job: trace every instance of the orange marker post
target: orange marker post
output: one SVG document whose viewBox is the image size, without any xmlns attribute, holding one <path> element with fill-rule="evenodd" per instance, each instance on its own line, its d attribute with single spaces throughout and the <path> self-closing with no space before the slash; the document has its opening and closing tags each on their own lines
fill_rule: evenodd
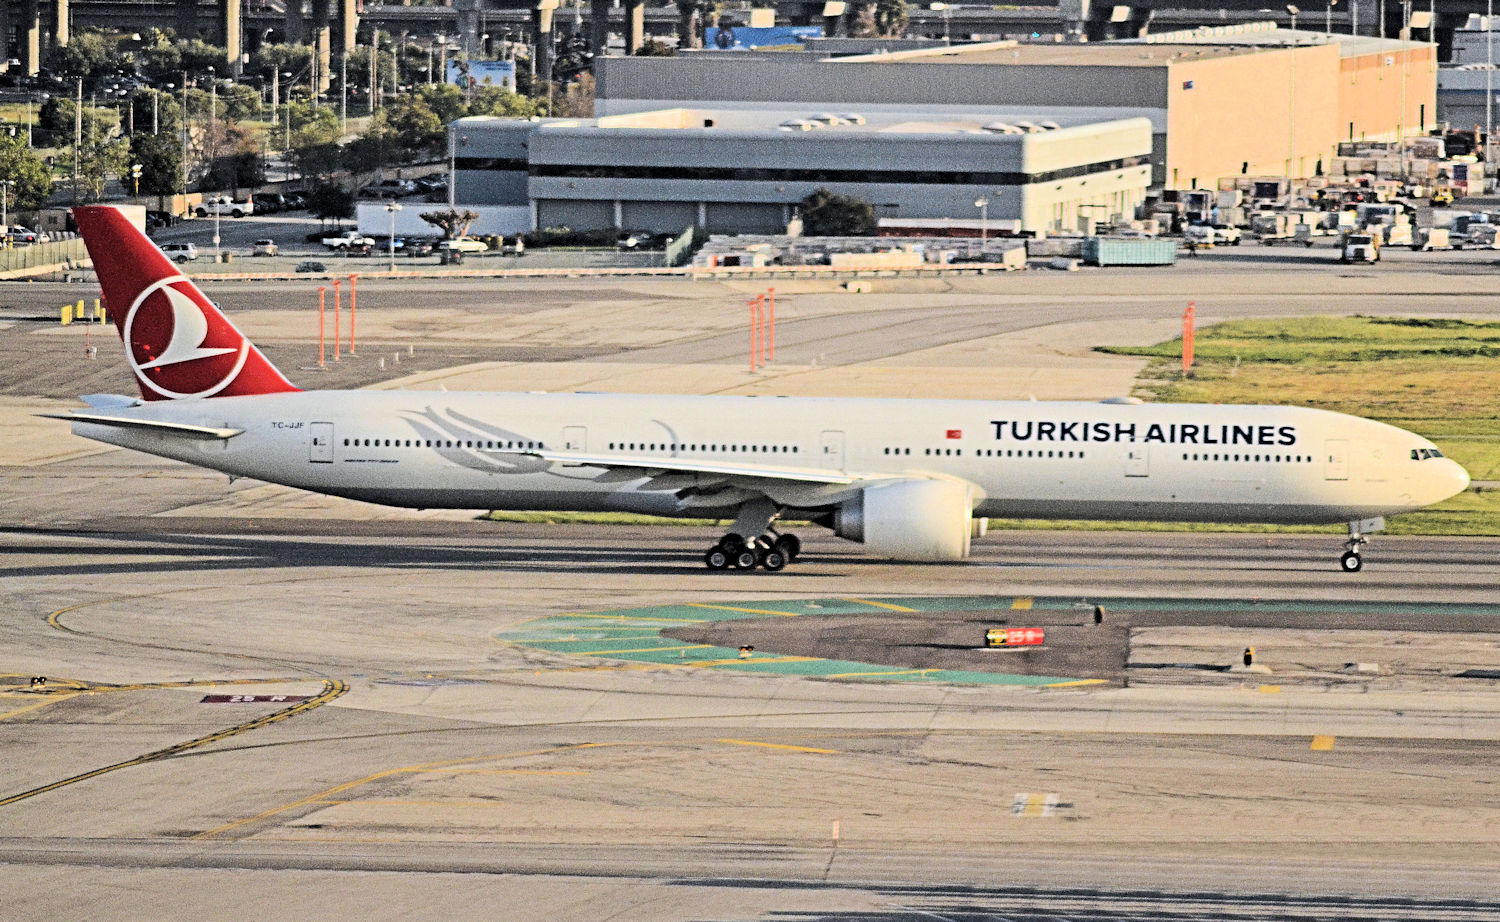
<svg viewBox="0 0 1500 922">
<path fill-rule="evenodd" d="M 340 351 L 341 347 L 340 317 L 341 309 L 340 280 L 334 279 L 334 337 L 335 347 L 334 358 L 336 362 L 341 361 Z"/>
<path fill-rule="evenodd" d="M 348 352 L 352 357 L 356 354 L 355 349 L 356 315 L 357 283 L 357 275 L 351 273 L 349 280 L 351 288 L 350 295 L 350 335 Z"/>
<path fill-rule="evenodd" d="M 326 368 L 326 350 L 325 339 L 326 317 L 326 286 L 318 286 L 319 302 L 319 368 Z"/>
<path fill-rule="evenodd" d="M 768 313 L 768 328 L 769 332 L 768 345 L 768 361 L 775 361 L 775 292 L 774 287 L 768 289 L 767 295 Z"/>
<path fill-rule="evenodd" d="M 746 301 L 750 311 L 750 328 L 749 367 L 752 374 L 758 369 L 760 322 L 760 299 L 756 298 Z"/>
<path fill-rule="evenodd" d="M 1195 302 L 1190 302 L 1183 315 L 1183 332 L 1182 371 L 1184 376 L 1188 375 L 1194 362 L 1194 340 Z"/>
</svg>

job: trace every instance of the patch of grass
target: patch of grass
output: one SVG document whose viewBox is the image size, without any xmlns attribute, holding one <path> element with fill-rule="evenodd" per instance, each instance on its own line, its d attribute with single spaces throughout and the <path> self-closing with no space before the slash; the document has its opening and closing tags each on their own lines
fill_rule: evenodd
<svg viewBox="0 0 1500 922">
<path fill-rule="evenodd" d="M 1151 358 L 1134 392 L 1151 401 L 1311 406 L 1379 420 L 1426 436 L 1467 469 L 1475 480 L 1500 480 L 1500 338 L 1500 322 L 1355 316 L 1232 321 L 1200 329 L 1195 335 L 1195 364 L 1191 378 L 1181 376 L 1181 338 L 1145 347 L 1107 347 L 1100 351 Z M 1426 510 L 1391 519 L 1388 534 L 1500 535 L 1500 500 L 1493 492 L 1469 492 Z M 1172 526 L 1198 530 L 1204 526 Z"/>
</svg>

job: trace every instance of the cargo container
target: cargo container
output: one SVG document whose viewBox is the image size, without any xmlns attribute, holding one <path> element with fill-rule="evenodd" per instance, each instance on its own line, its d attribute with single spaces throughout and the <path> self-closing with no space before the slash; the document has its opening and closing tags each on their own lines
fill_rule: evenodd
<svg viewBox="0 0 1500 922">
<path fill-rule="evenodd" d="M 1098 266 L 1121 266 L 1172 265 L 1176 262 L 1177 243 L 1173 240 L 1138 238 L 1131 239 L 1100 237 L 1085 238 L 1083 250 L 1083 259 L 1086 264 Z"/>
</svg>

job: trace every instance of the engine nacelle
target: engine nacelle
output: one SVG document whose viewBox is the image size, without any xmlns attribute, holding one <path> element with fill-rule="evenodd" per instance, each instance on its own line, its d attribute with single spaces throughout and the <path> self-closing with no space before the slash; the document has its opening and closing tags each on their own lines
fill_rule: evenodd
<svg viewBox="0 0 1500 922">
<path fill-rule="evenodd" d="M 959 561 L 969 556 L 972 530 L 972 488 L 961 482 L 942 480 L 905 480 L 870 486 L 838 508 L 833 517 L 833 531 L 840 537 L 863 543 L 871 554 L 906 561 Z"/>
</svg>

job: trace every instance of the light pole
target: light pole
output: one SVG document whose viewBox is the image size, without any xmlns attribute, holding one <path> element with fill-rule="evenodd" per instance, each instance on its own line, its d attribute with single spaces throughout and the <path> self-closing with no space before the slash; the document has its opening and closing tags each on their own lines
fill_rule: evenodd
<svg viewBox="0 0 1500 922">
<path fill-rule="evenodd" d="M 8 222 L 8 202 L 9 188 L 15 184 L 15 180 L 0 180 L 0 243 L 7 241 L 10 228 Z"/>
<path fill-rule="evenodd" d="M 1300 13 L 1300 9 L 1294 5 L 1288 4 L 1286 8 L 1290 18 L 1290 28 L 1294 33 L 1297 29 L 1297 17 Z M 1295 36 L 1293 40 L 1295 43 Z"/>
<path fill-rule="evenodd" d="M 944 45 L 951 45 L 951 12 L 952 4 L 945 2 L 934 2 L 929 4 L 929 9 L 933 11 L 939 11 L 943 13 L 944 27 Z"/>
<path fill-rule="evenodd" d="M 396 213 L 402 210 L 402 205 L 393 200 L 387 204 L 386 209 L 390 216 L 390 226 L 389 249 L 390 269 L 393 273 L 396 271 L 395 250 L 395 231 Z"/>
<path fill-rule="evenodd" d="M 347 134 L 347 102 L 348 98 L 347 79 L 347 53 L 340 56 L 340 136 Z"/>
<path fill-rule="evenodd" d="M 220 227 L 220 222 L 222 207 L 222 203 L 215 203 L 214 216 L 214 223 L 215 227 L 213 241 L 215 248 L 215 264 L 222 262 Z"/>
<path fill-rule="evenodd" d="M 987 210 L 990 200 L 988 197 L 981 197 L 974 202 L 975 206 L 981 210 L 981 239 L 982 247 L 987 244 Z"/>
<path fill-rule="evenodd" d="M 139 198 L 139 181 L 141 177 L 143 169 L 143 164 L 131 164 L 130 171 L 133 181 L 133 191 L 134 197 Z"/>
</svg>

